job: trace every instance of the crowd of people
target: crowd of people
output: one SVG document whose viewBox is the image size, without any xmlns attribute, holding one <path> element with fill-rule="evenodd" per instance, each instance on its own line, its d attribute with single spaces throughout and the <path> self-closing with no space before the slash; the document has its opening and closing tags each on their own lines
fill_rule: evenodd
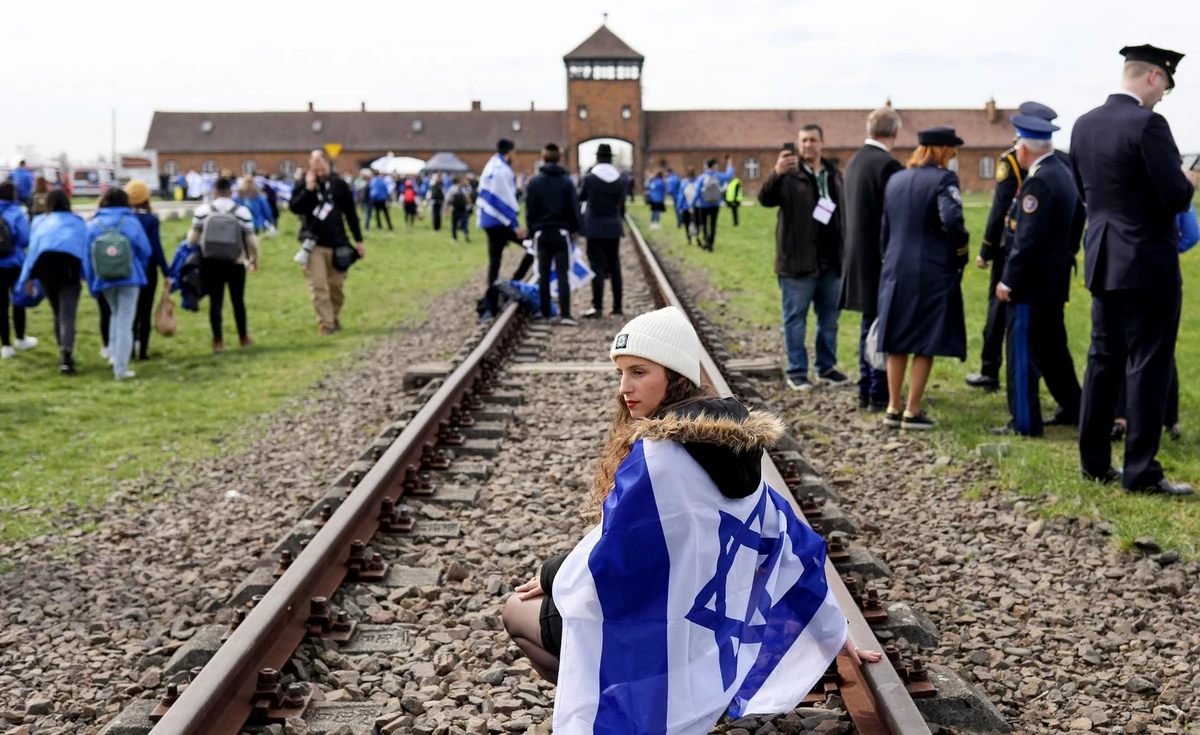
<svg viewBox="0 0 1200 735">
<path fill-rule="evenodd" d="M 969 386 L 998 390 L 1003 363 L 1010 418 L 991 433 L 1040 437 L 1047 425 L 1078 426 L 1083 476 L 1106 483 L 1122 483 L 1127 492 L 1175 495 L 1192 493 L 1192 487 L 1167 481 L 1155 457 L 1164 427 L 1171 438 L 1179 437 L 1178 376 L 1174 355 L 1182 299 L 1179 255 L 1200 240 L 1191 172 L 1184 171 L 1167 122 L 1152 109 L 1173 86 L 1180 54 L 1148 46 L 1126 48 L 1121 90 L 1075 124 L 1070 155 L 1054 150 L 1055 111 L 1037 102 L 1024 103 L 1012 120 L 1017 136 L 997 167 L 998 184 L 976 267 L 992 269 L 981 371 L 967 377 Z M 809 307 L 817 313 L 815 381 L 843 385 L 850 380 L 836 368 L 838 323 L 842 309 L 860 313 L 858 405 L 864 410 L 881 413 L 885 427 L 925 431 L 938 424 L 922 408 L 935 357 L 968 358 L 961 276 L 971 259 L 958 178 L 949 165 L 964 141 L 949 127 L 919 130 L 917 147 L 904 166 L 891 154 L 902 120 L 887 106 L 868 115 L 866 141 L 842 172 L 822 155 L 823 133 L 818 125 L 803 125 L 797 145 L 785 147 L 758 195 L 760 205 L 778 208 L 775 268 L 781 291 L 789 388 L 811 390 L 805 337 Z M 1086 377 L 1080 386 L 1068 346 L 1064 314 L 1077 254 L 1083 248 L 1086 286 L 1092 293 L 1092 330 Z M 1053 417 L 1042 418 L 1038 385 L 1042 380 L 1059 407 Z M 1126 440 L 1124 470 L 1111 467 L 1111 441 Z"/>
</svg>

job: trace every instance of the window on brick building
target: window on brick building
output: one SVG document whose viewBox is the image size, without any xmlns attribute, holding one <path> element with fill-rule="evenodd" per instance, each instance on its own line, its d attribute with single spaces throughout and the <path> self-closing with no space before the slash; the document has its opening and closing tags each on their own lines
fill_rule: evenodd
<svg viewBox="0 0 1200 735">
<path fill-rule="evenodd" d="M 204 161 L 202 165 L 202 173 L 217 173 L 217 161 L 209 159 Z"/>
<path fill-rule="evenodd" d="M 423 130 L 423 121 L 418 119 L 412 121 L 412 131 L 418 133 Z"/>
<path fill-rule="evenodd" d="M 984 156 L 980 158 L 979 165 L 979 175 L 980 179 L 987 180 L 994 178 L 995 174 L 995 159 L 989 156 Z"/>
<path fill-rule="evenodd" d="M 512 122 L 511 127 L 514 132 L 518 132 L 522 129 L 522 125 L 520 120 L 514 119 Z"/>
<path fill-rule="evenodd" d="M 630 120 L 632 117 L 632 110 L 631 106 L 627 105 L 622 107 L 621 116 L 623 120 Z"/>
<path fill-rule="evenodd" d="M 171 176 L 176 176 L 179 172 L 179 168 L 178 161 L 172 160 L 164 162 L 164 172 Z"/>
<path fill-rule="evenodd" d="M 578 107 L 577 115 L 580 120 L 586 120 L 588 116 L 588 111 L 586 106 L 581 106 Z"/>
<path fill-rule="evenodd" d="M 294 175 L 296 168 L 296 162 L 290 159 L 286 159 L 280 162 L 280 171 L 283 176 L 287 177 L 291 177 Z"/>
<path fill-rule="evenodd" d="M 257 169 L 256 162 L 250 159 L 242 161 L 242 176 L 250 176 L 254 175 Z"/>
<path fill-rule="evenodd" d="M 760 166 L 758 160 L 755 158 L 746 158 L 744 166 L 746 180 L 757 180 L 760 176 Z"/>
</svg>

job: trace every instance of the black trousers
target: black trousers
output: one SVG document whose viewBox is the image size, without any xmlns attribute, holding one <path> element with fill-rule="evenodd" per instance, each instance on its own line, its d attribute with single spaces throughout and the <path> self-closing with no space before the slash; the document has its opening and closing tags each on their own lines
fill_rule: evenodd
<svg viewBox="0 0 1200 735">
<path fill-rule="evenodd" d="M 860 323 L 859 356 L 860 379 L 858 384 L 860 400 L 869 404 L 886 405 L 889 399 L 886 370 L 880 370 L 873 367 L 867 360 L 867 339 L 871 326 L 877 317 L 873 315 L 863 314 Z"/>
<path fill-rule="evenodd" d="M 0 268 L 0 345 L 7 346 L 12 346 L 9 318 L 10 296 L 13 288 L 20 277 L 21 267 Z M 21 340 L 25 338 L 26 316 L 25 307 L 12 306 L 12 324 L 17 340 Z"/>
<path fill-rule="evenodd" d="M 76 334 L 76 317 L 82 289 L 81 284 L 77 278 L 73 283 L 65 283 L 43 280 L 42 285 L 53 312 L 55 328 L 56 341 L 62 353 L 73 353 Z"/>
<path fill-rule="evenodd" d="M 203 259 L 200 266 L 201 282 L 209 300 L 209 315 L 214 342 L 223 342 L 222 315 L 225 289 L 227 285 L 239 337 L 244 340 L 247 336 L 247 320 L 244 299 L 246 276 L 246 268 L 243 264 Z"/>
<path fill-rule="evenodd" d="M 376 228 L 382 228 L 381 217 L 385 219 L 389 230 L 393 230 L 392 222 L 390 216 L 390 208 L 387 200 L 380 201 L 372 201 L 370 206 L 374 213 Z"/>
<path fill-rule="evenodd" d="M 155 295 L 158 279 L 158 271 L 152 268 L 148 268 L 146 274 L 148 283 L 140 290 L 134 324 L 134 339 L 138 349 L 134 357 L 140 360 L 146 360 L 148 356 L 148 347 L 151 334 L 153 330 L 152 324 L 155 306 Z"/>
<path fill-rule="evenodd" d="M 592 281 L 592 307 L 598 312 L 602 312 L 604 284 L 605 277 L 611 281 L 613 313 L 622 312 L 623 283 L 619 257 L 620 240 L 616 238 L 588 238 L 586 249 L 589 264 L 595 275 Z"/>
<path fill-rule="evenodd" d="M 989 284 L 987 316 L 984 328 L 981 361 L 981 374 L 998 380 L 1003 363 L 1002 355 L 1005 345 L 1005 331 L 1008 320 L 1007 314 L 1008 304 L 996 298 L 995 291 L 1002 278 L 1006 260 L 1004 251 L 1002 249 L 992 261 Z"/>
<path fill-rule="evenodd" d="M 469 211 L 465 210 L 455 210 L 451 209 L 452 229 L 452 238 L 457 240 L 457 232 L 461 229 L 465 240 L 469 243 Z"/>
<path fill-rule="evenodd" d="M 440 231 L 442 224 L 442 215 L 443 203 L 435 200 L 431 203 L 432 231 Z"/>
<path fill-rule="evenodd" d="M 491 288 L 498 278 L 505 246 L 510 243 L 519 243 L 513 229 L 506 227 L 493 227 L 484 229 L 488 243 L 488 265 L 487 282 L 485 286 L 485 297 L 489 311 L 495 316 L 499 311 L 495 290 Z M 535 258 L 526 252 L 511 280 L 523 280 L 531 268 Z"/>
<path fill-rule="evenodd" d="M 739 216 L 738 214 L 740 206 L 740 202 L 728 202 L 732 217 L 732 225 L 735 227 L 739 226 Z"/>
<path fill-rule="evenodd" d="M 1110 434 L 1115 417 L 1119 390 L 1124 383 L 1128 418 L 1123 484 L 1126 489 L 1138 489 L 1157 483 L 1163 476 L 1162 466 L 1156 459 L 1165 417 L 1182 300 L 1181 287 L 1093 292 L 1092 317 L 1092 337 L 1084 383 L 1079 443 L 1082 469 L 1098 477 L 1110 467 L 1112 452 Z"/>
<path fill-rule="evenodd" d="M 101 297 L 96 300 L 99 308 L 100 331 L 103 348 L 107 349 L 110 341 L 110 333 L 111 309 L 106 299 Z"/>
<path fill-rule="evenodd" d="M 570 318 L 570 287 L 569 282 L 570 262 L 569 239 L 564 231 L 547 229 L 538 231 L 534 234 L 539 274 L 539 293 L 542 316 L 549 319 L 551 311 L 550 275 L 552 264 L 558 275 L 558 291 L 559 315 L 563 318 Z"/>
<path fill-rule="evenodd" d="M 1082 393 L 1068 345 L 1062 304 L 1046 303 L 1008 303 L 1006 310 L 1006 392 L 1014 429 L 1021 435 L 1041 436 L 1044 431 L 1038 388 L 1039 377 L 1045 380 L 1047 389 L 1058 403 L 1062 418 L 1074 421 L 1078 419 Z"/>
<path fill-rule="evenodd" d="M 700 237 L 699 242 L 701 246 L 711 251 L 714 246 L 720 209 L 719 206 L 704 208 L 698 208 L 694 210 L 695 215 L 699 217 L 699 225 Z"/>
<path fill-rule="evenodd" d="M 1173 360 L 1164 423 L 1164 427 L 1169 428 L 1179 423 L 1179 384 L 1177 364 Z M 1124 385 L 1122 385 L 1118 399 L 1116 411 L 1116 418 L 1125 420 L 1127 413 Z"/>
</svg>

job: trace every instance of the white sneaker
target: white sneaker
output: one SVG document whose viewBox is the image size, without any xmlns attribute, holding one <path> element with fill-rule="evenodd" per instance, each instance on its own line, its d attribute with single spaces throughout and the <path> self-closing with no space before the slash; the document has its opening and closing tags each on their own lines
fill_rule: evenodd
<svg viewBox="0 0 1200 735">
<path fill-rule="evenodd" d="M 115 377 L 118 380 L 127 379 L 131 379 L 135 377 L 136 373 L 132 370 L 128 370 L 120 376 Z"/>
<path fill-rule="evenodd" d="M 19 339 L 14 343 L 17 350 L 25 351 L 31 349 L 37 345 L 39 341 L 37 338 L 27 335 L 24 339 Z"/>
<path fill-rule="evenodd" d="M 4 346 L 0 348 L 0 359 L 6 359 L 11 358 L 15 356 L 15 349 L 11 346 Z"/>
<path fill-rule="evenodd" d="M 108 348 L 106 347 L 101 347 L 99 354 L 102 359 L 107 360 L 111 360 Z"/>
</svg>

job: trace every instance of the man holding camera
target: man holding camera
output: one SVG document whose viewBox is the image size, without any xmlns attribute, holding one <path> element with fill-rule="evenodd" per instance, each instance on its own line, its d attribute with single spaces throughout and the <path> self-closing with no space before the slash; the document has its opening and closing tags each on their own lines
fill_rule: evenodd
<svg viewBox="0 0 1200 735">
<path fill-rule="evenodd" d="M 774 169 L 759 191 L 759 203 L 767 207 L 779 207 L 776 241 L 775 269 L 782 293 L 788 386 L 793 390 L 806 391 L 812 388 L 808 373 L 808 353 L 805 345 L 807 316 L 810 305 L 814 307 L 817 317 L 816 354 L 816 376 L 818 381 L 840 386 L 849 383 L 848 378 L 836 369 L 843 231 L 843 178 L 835 164 L 822 157 L 823 131 L 817 124 L 806 124 L 799 133 L 799 149 L 791 142 L 785 143 Z"/>
<path fill-rule="evenodd" d="M 348 269 L 357 260 L 366 256 L 353 194 L 348 184 L 332 173 L 331 161 L 325 150 L 313 150 L 303 187 L 298 187 L 290 202 L 290 210 L 302 218 L 301 238 L 305 248 L 296 258 L 302 264 L 322 337 L 341 330 L 339 317 L 344 301 L 344 284 Z M 345 229 L 347 223 L 354 240 L 354 248 L 350 246 Z"/>
</svg>

